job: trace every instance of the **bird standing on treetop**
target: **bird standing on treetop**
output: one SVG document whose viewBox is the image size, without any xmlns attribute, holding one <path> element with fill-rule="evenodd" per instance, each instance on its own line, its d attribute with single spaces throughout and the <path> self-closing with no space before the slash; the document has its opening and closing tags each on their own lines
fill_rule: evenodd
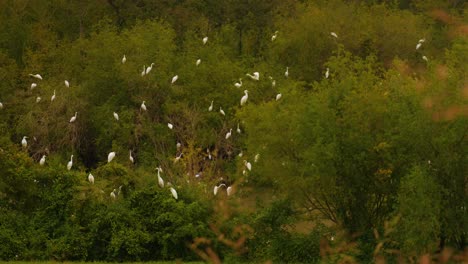
<svg viewBox="0 0 468 264">
<path fill-rule="evenodd" d="M 248 98 L 248 90 L 244 90 L 244 94 L 246 94 L 241 98 L 240 103 L 241 107 L 242 106 L 247 102 Z"/>
<path fill-rule="evenodd" d="M 71 155 L 71 158 L 67 165 L 67 170 L 71 170 L 71 169 L 73 165 L 73 155 Z"/>
<path fill-rule="evenodd" d="M 110 152 L 108 155 L 108 163 L 110 163 L 114 158 L 116 154 L 115 152 Z"/>
<path fill-rule="evenodd" d="M 72 123 L 74 123 L 76 120 L 77 116 L 77 112 L 74 113 L 76 114 L 72 117 L 71 118 L 69 122 Z"/>
<path fill-rule="evenodd" d="M 258 81 L 260 76 L 259 72 L 254 72 L 253 75 L 252 75 L 248 73 L 246 75 L 250 77 L 252 79 Z"/>
</svg>

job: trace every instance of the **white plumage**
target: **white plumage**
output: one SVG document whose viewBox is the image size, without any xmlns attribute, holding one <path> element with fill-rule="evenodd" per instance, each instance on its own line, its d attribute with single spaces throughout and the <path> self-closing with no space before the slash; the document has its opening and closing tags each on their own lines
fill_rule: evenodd
<svg viewBox="0 0 468 264">
<path fill-rule="evenodd" d="M 108 163 L 110 163 L 115 157 L 116 153 L 114 152 L 110 152 L 108 155 Z"/>
</svg>

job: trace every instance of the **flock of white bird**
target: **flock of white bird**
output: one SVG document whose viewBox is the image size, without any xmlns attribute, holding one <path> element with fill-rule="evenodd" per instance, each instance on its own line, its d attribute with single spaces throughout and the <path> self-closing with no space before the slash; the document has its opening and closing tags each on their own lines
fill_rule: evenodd
<svg viewBox="0 0 468 264">
<path fill-rule="evenodd" d="M 228 196 L 232 194 L 232 186 L 228 186 L 224 183 L 220 183 L 214 187 L 213 194 L 217 195 L 218 191 L 221 187 L 225 187 Z M 160 174 L 162 171 L 161 167 L 157 168 L 158 185 L 162 188 L 165 186 L 164 181 Z M 255 81 L 260 81 L 260 72 L 254 72 L 251 74 L 247 72 L 246 76 Z M 144 76 L 150 73 L 155 63 L 151 63 L 147 68 L 144 64 L 141 76 Z M 248 90 L 244 90 L 244 94 L 240 100 L 240 106 L 244 106 L 248 100 Z M 244 176 L 247 172 L 252 170 L 252 164 L 246 160 L 244 162 L 245 170 L 244 168 L 243 172 Z M 121 191 L 122 186 L 120 186 L 118 193 L 115 188 L 110 194 L 111 198 L 115 199 Z M 172 196 L 176 199 L 178 199 L 177 191 L 168 183 Z M 73 166 L 73 159 L 74 155 L 72 153 L 70 160 L 67 164 L 67 170 L 71 170 Z M 28 144 L 27 141 L 28 136 L 24 136 L 21 141 L 22 147 L 26 149 Z M 111 151 L 108 155 L 108 164 L 115 158 L 116 153 Z M 423 37 L 418 42 L 416 46 L 416 50 L 419 50 L 425 41 Z M 78 112 L 75 112 L 75 115 L 71 117 L 69 123 L 76 123 Z M 46 163 L 46 155 L 43 155 L 38 163 L 42 166 Z M 30 74 L 28 75 L 39 80 L 44 80 L 40 74 Z M 234 85 L 237 88 L 241 88 L 243 85 L 241 77 Z M 88 176 L 88 181 L 93 185 L 95 180 L 94 176 L 90 173 Z M 225 135 L 226 140 L 230 139 L 232 135 L 232 127 Z M 275 31 L 271 38 L 271 41 L 275 41 L 278 36 L 279 31 Z M 140 108 L 142 112 L 147 110 L 145 103 L 146 101 L 142 101 Z M 131 149 L 129 152 L 129 159 L 131 163 L 135 162 Z M 171 80 L 171 86 L 178 80 L 179 76 L 175 75 Z M 182 152 L 174 158 L 174 162 L 178 162 L 182 156 Z M 326 67 L 325 78 L 329 78 L 330 73 L 330 69 Z M 289 78 L 289 67 L 286 67 L 286 71 L 284 73 L 285 78 Z M 119 114 L 113 111 L 113 115 L 116 121 L 119 121 Z M 270 75 L 269 78 L 274 88 L 276 86 L 276 82 Z M 51 97 L 51 103 L 56 99 L 56 89 Z M 278 93 L 275 98 L 276 102 L 282 98 L 282 94 Z M 127 58 L 125 54 L 121 60 L 122 64 L 126 64 Z M 221 105 L 219 109 L 220 114 L 224 116 L 226 115 Z M 330 35 L 336 39 L 338 39 L 338 35 L 334 32 L 330 32 Z M 208 111 L 212 112 L 214 101 L 211 101 Z M 35 88 L 39 85 L 36 83 L 31 83 L 30 90 Z M 70 86 L 70 82 L 66 80 L 63 82 L 68 89 Z M 204 37 L 202 40 L 204 46 L 208 41 L 208 37 Z M 169 129 L 173 129 L 175 125 L 168 123 L 167 125 Z M 240 134 L 241 132 L 238 122 L 236 131 Z M 256 163 L 259 158 L 259 154 L 257 154 L 254 159 Z M 201 59 L 197 59 L 196 66 L 197 66 L 201 63 Z M 36 97 L 36 103 L 40 102 L 41 97 Z M 209 149 L 207 149 L 209 159 L 211 159 L 211 155 Z M 427 56 L 422 56 L 423 60 L 428 61 Z M 0 101 L 0 110 L 4 107 Z M 238 156 L 242 157 L 244 153 L 240 152 Z M 180 149 L 180 143 L 177 143 L 177 148 Z"/>
</svg>

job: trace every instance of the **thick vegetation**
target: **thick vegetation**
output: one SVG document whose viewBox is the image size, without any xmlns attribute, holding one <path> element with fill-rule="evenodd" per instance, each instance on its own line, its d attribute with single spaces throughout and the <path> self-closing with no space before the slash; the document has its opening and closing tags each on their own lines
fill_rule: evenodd
<svg viewBox="0 0 468 264">
<path fill-rule="evenodd" d="M 236 262 L 270 261 L 279 262 L 329 263 L 415 260 L 422 256 L 441 256 L 458 261 L 466 248 L 468 215 L 467 210 L 468 54 L 467 7 L 465 1 L 409 1 L 280 0 L 126 1 L 58 0 L 44 1 L 5 1 L 0 4 L 0 260 L 154 261 L 179 259 Z M 249 90 L 246 104 L 239 104 L 245 90 Z M 259 72 L 259 81 L 245 75 Z M 115 158 L 108 163 L 108 153 L 115 152 Z M 66 169 L 73 154 L 72 167 Z M 160 176 L 166 183 L 160 187 Z"/>
</svg>

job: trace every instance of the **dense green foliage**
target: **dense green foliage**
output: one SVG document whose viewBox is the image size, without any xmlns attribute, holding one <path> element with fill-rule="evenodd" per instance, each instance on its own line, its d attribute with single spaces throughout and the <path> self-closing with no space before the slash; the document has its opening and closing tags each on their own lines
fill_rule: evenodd
<svg viewBox="0 0 468 264">
<path fill-rule="evenodd" d="M 85 0 L 18 1 L 7 0 L 0 3 L 0 260 L 76 260 L 97 261 L 204 260 L 297 262 L 312 263 L 371 262 L 381 258 L 414 260 L 423 254 L 436 254 L 448 246 L 458 252 L 466 250 L 468 223 L 467 205 L 468 59 L 467 5 L 463 1 L 419 0 L 380 1 L 304 0 L 153 1 Z M 239 105 L 244 89 L 250 91 L 246 105 Z M 165 188 L 158 187 L 158 175 L 165 179 Z M 245 75 L 260 72 L 258 82 Z M 109 152 L 116 152 L 113 162 L 106 162 Z M 214 196 L 213 186 L 225 183 Z M 71 170 L 66 168 L 72 154 L 74 158 Z M 171 196 L 170 186 L 177 191 L 178 198 Z M 87 181 L 90 173 L 94 174 L 94 183 Z M 22 137 L 27 136 L 27 146 L 22 146 Z M 40 72 L 42 80 L 30 76 Z M 75 122 L 68 121 L 77 112 Z M 143 101 L 148 110 L 139 108 Z M 45 154 L 45 164 L 38 163 Z M 242 88 L 233 84 L 242 81 Z"/>
</svg>

